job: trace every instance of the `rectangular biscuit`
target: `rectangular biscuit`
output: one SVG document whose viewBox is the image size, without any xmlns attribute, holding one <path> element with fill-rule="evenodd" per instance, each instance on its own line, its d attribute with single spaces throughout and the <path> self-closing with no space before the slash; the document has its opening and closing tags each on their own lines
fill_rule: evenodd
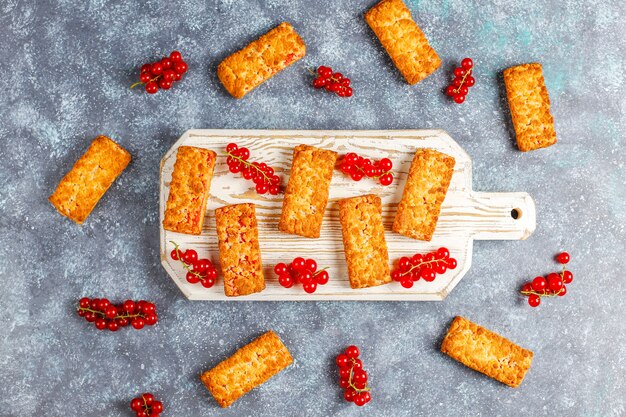
<svg viewBox="0 0 626 417">
<path fill-rule="evenodd" d="M 514 388 L 520 385 L 526 373 L 530 368 L 533 356 L 533 352 L 525 349 L 513 343 L 501 336 L 471 322 L 463 317 L 457 316 L 450 327 L 441 347 L 441 351 L 456 360 L 473 369 Z"/>
<path fill-rule="evenodd" d="M 324 150 L 306 145 L 298 145 L 294 150 L 291 171 L 283 202 L 281 217 L 279 223 L 279 229 L 284 232 L 311 238 L 319 238 L 323 217 L 328 200 L 329 190 L 331 180 L 337 158 L 337 153 L 329 150 Z"/>
<path fill-rule="evenodd" d="M 218 77 L 228 92 L 235 98 L 242 98 L 249 92 L 274 75 L 305 56 L 306 46 L 293 27 L 288 23 L 284 22 L 279 25 L 245 47 L 224 59 L 219 65 L 217 71 Z"/>
<path fill-rule="evenodd" d="M 224 279 L 224 291 L 227 296 L 240 296 L 262 291 L 265 287 L 261 256 L 258 237 L 258 230 L 254 204 L 248 203 L 223 207 L 215 210 L 218 239 L 219 239 L 219 255 L 222 272 Z"/>
<path fill-rule="evenodd" d="M 550 112 L 550 102 L 548 92 L 544 82 L 541 63 L 530 63 L 509 68 L 504 71 L 504 81 L 518 147 L 523 152 L 551 146 L 557 142 L 553 118 Z"/>
<path fill-rule="evenodd" d="M 111 185 L 131 161 L 131 155 L 114 141 L 105 136 L 99 136 L 92 141 L 88 149 L 77 161 L 72 168 L 61 180 L 53 194 L 49 197 L 49 201 L 54 205 L 58 212 L 77 223 L 82 224 Z"/>
<path fill-rule="evenodd" d="M 393 231 L 414 239 L 430 241 L 435 230 L 442 204 L 445 198 L 453 173 L 455 158 L 432 149 L 419 149 L 414 156 L 392 228 Z"/>
<path fill-rule="evenodd" d="M 413 19 L 411 13 L 402 0 L 382 0 L 368 11 L 365 15 L 365 19 L 391 58 L 395 65 L 409 84 L 416 84 L 434 72 L 441 65 L 441 61 L 434 49 L 429 44 L 427 38 Z"/>
<path fill-rule="evenodd" d="M 226 408 L 254 388 L 262 384 L 291 364 L 293 360 L 291 355 L 278 336 L 273 331 L 269 331 L 247 345 L 241 348 L 233 355 L 220 363 L 212 369 L 203 373 L 200 378 L 210 392 L 221 407 Z"/>
<path fill-rule="evenodd" d="M 178 149 L 171 180 L 169 194 L 164 215 L 163 225 L 164 229 L 174 232 L 197 235 L 201 234 L 202 227 L 204 222 L 208 197 L 216 159 L 216 153 L 208 149 L 186 146 L 180 146 Z"/>
<path fill-rule="evenodd" d="M 352 288 L 362 288 L 380 285 L 391 282 L 387 247 L 384 234 L 381 199 L 377 196 L 371 194 L 358 197 L 339 200 L 339 209 L 345 255 L 348 268 L 350 284 Z"/>
</svg>

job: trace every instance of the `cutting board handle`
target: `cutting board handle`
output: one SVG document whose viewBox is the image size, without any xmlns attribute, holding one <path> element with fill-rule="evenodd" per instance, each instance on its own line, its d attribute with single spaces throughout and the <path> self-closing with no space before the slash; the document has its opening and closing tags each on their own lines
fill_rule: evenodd
<svg viewBox="0 0 626 417">
<path fill-rule="evenodd" d="M 462 216 L 466 222 L 472 238 L 478 240 L 523 240 L 527 238 L 534 232 L 536 225 L 535 203 L 528 193 L 520 192 L 502 193 L 480 192 L 472 192 L 464 196 L 466 200 L 457 209 L 462 211 Z"/>
</svg>

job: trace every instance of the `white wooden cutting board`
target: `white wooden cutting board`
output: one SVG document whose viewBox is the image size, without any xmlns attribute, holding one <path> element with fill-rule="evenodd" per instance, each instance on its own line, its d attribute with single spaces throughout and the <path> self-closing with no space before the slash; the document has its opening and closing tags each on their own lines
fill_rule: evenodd
<svg viewBox="0 0 626 417">
<path fill-rule="evenodd" d="M 472 191 L 472 163 L 470 158 L 446 132 L 438 130 L 369 131 L 285 131 L 263 130 L 189 130 L 183 134 L 162 159 L 160 181 L 160 251 L 162 265 L 187 298 L 195 300 L 371 300 L 443 300 L 471 267 L 473 240 L 493 239 L 498 240 L 526 239 L 535 230 L 535 209 L 533 199 L 525 192 L 499 193 L 485 193 Z M 310 239 L 278 232 L 283 195 L 257 195 L 252 182 L 228 171 L 224 149 L 230 141 L 250 149 L 250 160 L 269 163 L 282 178 L 281 189 L 285 188 L 288 179 L 293 149 L 299 143 L 337 151 L 341 156 L 351 152 L 373 159 L 390 158 L 393 163 L 394 183 L 384 188 L 373 180 L 365 178 L 357 183 L 337 169 L 334 173 L 330 189 L 330 195 L 320 239 Z M 458 263 L 457 268 L 437 277 L 433 282 L 417 281 L 411 289 L 406 289 L 396 282 L 372 288 L 354 290 L 349 287 L 339 220 L 337 200 L 370 193 L 380 195 L 383 203 L 383 217 L 391 265 L 401 257 L 430 251 L 445 245 Z M 433 240 L 429 242 L 414 240 L 392 232 L 391 227 L 415 150 L 426 146 L 456 157 L 456 164 L 450 187 L 444 202 Z M 259 236 L 267 288 L 262 292 L 242 297 L 225 297 L 219 267 L 219 259 L 214 210 L 218 207 L 247 202 L 255 203 L 259 227 Z M 182 145 L 209 148 L 218 154 L 203 230 L 200 236 L 187 235 L 163 230 L 162 223 L 177 148 Z M 300 284 L 288 289 L 279 286 L 272 267 L 279 262 L 288 263 L 298 256 L 314 258 L 320 267 L 329 267 L 330 281 L 312 294 L 305 293 Z M 199 257 L 211 259 L 218 270 L 218 280 L 213 288 L 207 289 L 198 284 L 189 284 L 185 278 L 186 272 L 179 262 L 171 260 L 169 255 L 174 245 L 169 241 L 176 241 L 183 249 L 192 248 L 198 251 Z"/>
</svg>

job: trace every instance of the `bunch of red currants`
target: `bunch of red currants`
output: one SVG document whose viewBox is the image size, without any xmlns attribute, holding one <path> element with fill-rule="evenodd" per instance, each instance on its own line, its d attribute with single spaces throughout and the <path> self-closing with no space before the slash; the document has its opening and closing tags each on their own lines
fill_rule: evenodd
<svg viewBox="0 0 626 417">
<path fill-rule="evenodd" d="M 140 74 L 140 81 L 130 86 L 133 88 L 139 85 L 144 85 L 146 93 L 153 94 L 159 91 L 159 89 L 168 90 L 172 87 L 173 83 L 181 80 L 183 75 L 188 71 L 188 64 L 182 58 L 181 52 L 173 51 L 168 57 L 164 57 L 159 61 L 151 63 L 145 64 L 141 67 Z"/>
</svg>

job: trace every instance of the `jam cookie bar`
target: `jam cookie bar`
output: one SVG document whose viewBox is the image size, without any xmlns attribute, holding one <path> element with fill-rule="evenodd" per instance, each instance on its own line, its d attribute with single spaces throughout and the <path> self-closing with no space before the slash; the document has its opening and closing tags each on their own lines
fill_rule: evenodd
<svg viewBox="0 0 626 417">
<path fill-rule="evenodd" d="M 557 142 L 554 126 L 553 117 L 550 112 L 550 101 L 544 81 L 541 63 L 530 63 L 509 68 L 504 71 L 504 80 L 509 106 L 516 135 L 516 139 L 519 150 L 524 151 L 533 150 L 550 146 Z"/>
<path fill-rule="evenodd" d="M 435 230 L 442 203 L 445 197 L 452 177 L 455 159 L 450 156 L 431 149 L 419 149 L 413 159 L 403 193 L 392 228 L 393 231 L 408 237 L 415 239 L 430 241 Z"/>
<path fill-rule="evenodd" d="M 131 157 L 129 153 L 115 142 L 105 136 L 97 136 L 87 150 L 78 160 L 73 167 L 61 180 L 53 194 L 49 197 L 49 201 L 54 205 L 58 212 L 77 223 L 82 224 L 111 185 L 131 161 Z"/>
<path fill-rule="evenodd" d="M 525 349 L 513 343 L 501 336 L 471 322 L 463 317 L 457 316 L 450 327 L 441 347 L 441 351 L 456 360 L 473 369 L 514 388 L 520 385 L 526 373 L 530 368 L 533 356 L 533 352 Z"/>
<path fill-rule="evenodd" d="M 216 154 L 212 150 L 187 146 L 179 146 L 173 171 L 168 198 L 164 215 L 163 225 L 164 229 L 175 232 L 200 235 L 204 221 L 210 186 L 216 160 Z"/>
<path fill-rule="evenodd" d="M 222 207 L 215 210 L 218 237 L 219 241 L 219 254 L 221 267 L 224 278 L 224 291 L 227 296 L 237 296 L 246 295 L 262 291 L 265 287 L 264 277 L 262 267 L 261 255 L 258 238 L 258 230 L 254 204 L 247 203 Z"/>
<path fill-rule="evenodd" d="M 381 199 L 373 194 L 363 196 L 339 200 L 340 223 L 341 222 L 343 241 L 351 288 L 362 288 L 376 286 L 391 282 L 387 247 L 384 234 Z"/>
<path fill-rule="evenodd" d="M 235 98 L 242 98 L 249 92 L 279 72 L 305 56 L 306 48 L 304 42 L 289 23 L 284 22 L 279 25 L 245 47 L 224 59 L 219 65 L 217 71 L 218 77 L 228 92 Z"/>
<path fill-rule="evenodd" d="M 308 145 L 299 145 L 294 150 L 292 166 L 290 175 L 283 202 L 282 212 L 279 224 L 279 229 L 284 232 L 311 238 L 319 238 L 324 212 L 327 204 L 330 184 L 338 154 L 332 151 L 319 149 Z"/>
<path fill-rule="evenodd" d="M 240 349 L 230 357 L 220 363 L 212 369 L 203 373 L 200 378 L 210 392 L 221 407 L 226 408 L 254 388 L 262 384 L 291 364 L 293 360 L 289 352 L 278 336 L 273 331 L 269 331 Z"/>
<path fill-rule="evenodd" d="M 368 11 L 365 15 L 365 20 L 376 35 L 398 69 L 409 84 L 416 84 L 434 72 L 441 65 L 441 61 L 434 49 L 430 46 L 424 34 L 412 18 L 411 13 L 402 0 L 382 0 Z"/>
</svg>

